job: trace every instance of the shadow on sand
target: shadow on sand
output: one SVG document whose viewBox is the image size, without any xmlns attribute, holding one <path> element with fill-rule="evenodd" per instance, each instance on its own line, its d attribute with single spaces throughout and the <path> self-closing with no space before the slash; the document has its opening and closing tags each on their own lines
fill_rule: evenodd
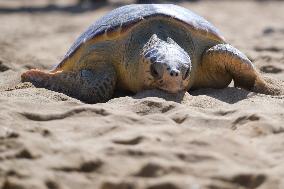
<svg viewBox="0 0 284 189">
<path fill-rule="evenodd" d="M 173 101 L 179 103 L 181 103 L 183 100 L 185 96 L 186 92 L 180 92 L 176 94 L 167 93 L 167 92 L 161 90 L 155 89 L 151 90 L 146 90 L 139 92 L 133 96 L 131 97 L 135 99 L 140 99 L 150 97 L 156 97 L 161 98 L 167 101 Z"/>
<path fill-rule="evenodd" d="M 195 90 L 194 90 L 189 93 L 193 96 L 205 95 L 227 103 L 229 104 L 233 104 L 245 99 L 248 98 L 250 91 L 246 91 L 246 90 L 233 87 L 226 87 L 228 88 L 221 89 L 217 89 L 207 88 Z"/>
<path fill-rule="evenodd" d="M 130 96 L 135 99 L 140 99 L 148 97 L 156 97 L 161 98 L 168 101 L 173 101 L 179 103 L 189 98 L 189 96 L 197 96 L 202 95 L 211 97 L 223 102 L 230 104 L 234 104 L 238 102 L 248 98 L 252 93 L 243 89 L 236 88 L 232 87 L 226 87 L 228 88 L 221 89 L 217 89 L 207 88 L 189 91 L 189 94 L 186 94 L 186 92 L 182 92 L 175 94 L 171 94 L 157 89 L 149 90 L 145 90 L 137 93 L 137 94 L 121 92 L 115 94 L 115 97 L 121 97 Z"/>
</svg>

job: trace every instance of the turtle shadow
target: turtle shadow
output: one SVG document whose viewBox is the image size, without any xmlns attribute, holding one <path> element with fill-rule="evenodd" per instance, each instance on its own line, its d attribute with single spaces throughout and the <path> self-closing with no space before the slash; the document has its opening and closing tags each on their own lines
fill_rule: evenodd
<svg viewBox="0 0 284 189">
<path fill-rule="evenodd" d="M 144 90 L 137 93 L 136 94 L 131 92 L 125 91 L 115 91 L 114 98 L 123 97 L 129 96 L 130 97 L 134 99 L 141 99 L 149 97 L 155 97 L 163 99 L 167 101 L 171 101 L 175 102 L 180 103 L 184 100 L 186 93 L 185 91 L 177 93 L 178 94 L 173 94 L 157 89 L 153 89 L 151 90 Z"/>
<path fill-rule="evenodd" d="M 149 97 L 154 97 L 161 98 L 167 101 L 171 101 L 175 102 L 180 103 L 184 100 L 186 93 L 185 91 L 180 92 L 175 94 L 169 93 L 161 90 L 155 89 L 151 90 L 148 90 L 142 91 L 138 93 L 131 97 L 137 99 L 139 99 Z"/>
<path fill-rule="evenodd" d="M 135 93 L 128 92 L 124 91 L 116 91 L 114 95 L 114 98 L 123 97 L 129 96 L 134 99 L 141 99 L 149 97 L 155 97 L 163 99 L 167 101 L 171 101 L 175 102 L 180 103 L 187 99 L 192 100 L 189 96 L 197 97 L 198 96 L 203 95 L 211 97 L 223 102 L 230 104 L 233 104 L 248 98 L 251 92 L 246 90 L 232 87 L 226 87 L 228 88 L 220 89 L 215 89 L 209 88 L 197 89 L 187 92 L 180 92 L 176 94 L 172 94 L 161 90 L 156 89 L 148 90 L 141 91 L 135 94 Z"/>
<path fill-rule="evenodd" d="M 234 104 L 238 102 L 248 98 L 251 92 L 243 89 L 232 87 L 226 87 L 228 88 L 220 89 L 207 88 L 192 90 L 194 91 L 190 91 L 190 95 L 194 96 L 205 95 L 211 97 L 229 104 Z"/>
</svg>

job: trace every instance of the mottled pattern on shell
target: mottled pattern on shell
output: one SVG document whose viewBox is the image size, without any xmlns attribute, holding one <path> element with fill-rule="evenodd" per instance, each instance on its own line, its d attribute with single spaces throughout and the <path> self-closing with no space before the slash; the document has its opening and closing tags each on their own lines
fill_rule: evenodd
<svg viewBox="0 0 284 189">
<path fill-rule="evenodd" d="M 126 31 L 134 25 L 145 19 L 158 16 L 167 17 L 165 18 L 178 20 L 186 24 L 195 30 L 200 32 L 204 32 L 205 37 L 208 35 L 213 35 L 216 39 L 223 40 L 223 38 L 221 34 L 216 27 L 200 16 L 185 8 L 176 5 L 168 4 L 150 4 L 140 5 L 134 4 L 132 5 L 128 5 L 115 9 L 104 16 L 95 22 L 81 35 L 77 39 L 63 58 L 62 62 L 66 59 L 72 56 L 81 45 L 86 42 L 99 36 L 110 33 L 118 29 L 118 28 L 122 31 Z"/>
</svg>

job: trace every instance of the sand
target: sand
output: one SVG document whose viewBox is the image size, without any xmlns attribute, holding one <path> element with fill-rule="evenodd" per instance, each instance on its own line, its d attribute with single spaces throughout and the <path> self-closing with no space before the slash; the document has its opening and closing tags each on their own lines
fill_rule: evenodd
<svg viewBox="0 0 284 189">
<path fill-rule="evenodd" d="M 0 189 L 7 189 L 137 189 L 284 189 L 284 96 L 272 96 L 254 93 L 231 87 L 220 90 L 212 89 L 202 89 L 183 94 L 171 95 L 155 90 L 141 92 L 135 95 L 115 98 L 106 103 L 90 105 L 56 92 L 34 87 L 28 83 L 20 84 L 19 77 L 21 73 L 30 68 L 50 69 L 61 59 L 76 37 L 93 21 L 113 8 L 115 5 L 90 10 L 76 9 L 62 0 L 58 6 L 44 7 L 45 1 L 24 1 L 16 0 L 0 2 L 0 132 Z M 209 2 L 184 3 L 180 4 L 205 17 L 220 29 L 229 42 L 244 52 L 264 75 L 276 80 L 284 79 L 284 16 L 283 12 L 284 2 L 278 1 L 264 2 L 242 1 L 207 1 Z M 36 7 L 27 9 L 31 5 Z"/>
</svg>

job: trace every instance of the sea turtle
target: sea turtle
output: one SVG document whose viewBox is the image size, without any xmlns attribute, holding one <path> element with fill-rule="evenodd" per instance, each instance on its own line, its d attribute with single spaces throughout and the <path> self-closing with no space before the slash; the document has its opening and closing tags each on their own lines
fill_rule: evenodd
<svg viewBox="0 0 284 189">
<path fill-rule="evenodd" d="M 173 93 L 189 90 L 191 88 L 223 88 L 229 85 L 233 78 L 235 86 L 249 90 L 269 94 L 271 90 L 248 58 L 241 52 L 226 42 L 218 30 L 210 23 L 200 16 L 180 6 L 168 4 L 148 4 L 140 5 L 132 4 L 115 9 L 104 16 L 89 27 L 75 42 L 60 63 L 51 71 L 47 73 L 36 69 L 29 70 L 21 75 L 22 81 L 28 81 L 37 86 L 64 93 L 68 95 L 89 103 L 103 102 L 109 100 L 113 95 L 116 89 L 136 92 L 146 89 L 159 89 Z"/>
</svg>

